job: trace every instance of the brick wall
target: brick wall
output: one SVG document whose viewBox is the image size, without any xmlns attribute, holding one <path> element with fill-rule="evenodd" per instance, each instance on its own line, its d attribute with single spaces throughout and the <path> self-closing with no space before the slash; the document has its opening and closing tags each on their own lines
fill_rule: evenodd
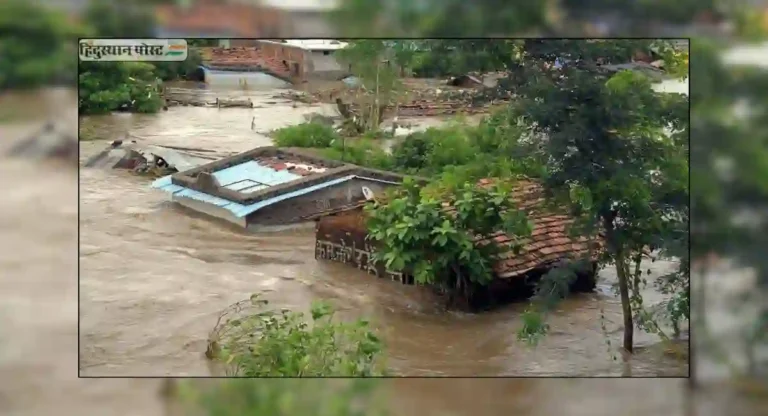
<svg viewBox="0 0 768 416">
<path fill-rule="evenodd" d="M 258 211 L 248 217 L 247 223 L 258 225 L 280 225 L 301 222 L 303 218 L 330 209 L 339 208 L 365 199 L 361 187 L 366 186 L 376 194 L 380 194 L 389 185 L 360 179 L 354 179 L 347 182 L 301 196 L 283 201 Z"/>
<path fill-rule="evenodd" d="M 299 47 L 284 44 L 262 41 L 256 41 L 265 56 L 272 57 L 276 60 L 281 61 L 285 61 L 292 72 L 292 76 L 298 77 L 304 79 L 313 71 L 311 58 L 309 58 L 309 52 Z"/>
</svg>

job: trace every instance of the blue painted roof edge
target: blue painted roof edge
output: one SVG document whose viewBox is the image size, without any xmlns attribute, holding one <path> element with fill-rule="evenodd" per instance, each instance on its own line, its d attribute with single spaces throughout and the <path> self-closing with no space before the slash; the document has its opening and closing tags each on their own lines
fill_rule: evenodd
<svg viewBox="0 0 768 416">
<path fill-rule="evenodd" d="M 236 217 L 240 218 L 244 217 L 261 209 L 282 201 L 300 196 L 357 178 L 380 182 L 397 184 L 398 183 L 355 175 L 350 175 L 344 177 L 338 178 L 309 187 L 303 188 L 245 206 L 233 202 L 224 208 L 233 213 Z M 162 188 L 168 188 L 172 185 L 171 174 L 154 181 L 151 185 L 152 188 L 159 189 L 175 194 L 182 191 L 181 190 L 196 193 L 207 196 L 213 196 L 184 187 L 176 186 L 172 187 L 182 189 L 177 191 Z"/>
<path fill-rule="evenodd" d="M 172 175 L 168 175 L 157 179 L 152 182 L 151 187 L 157 189 L 165 187 L 172 184 Z"/>
<path fill-rule="evenodd" d="M 345 177 L 339 178 L 301 189 L 283 194 L 248 206 L 244 209 L 240 210 L 236 215 L 239 218 L 243 217 L 257 211 L 258 210 L 282 201 L 307 194 L 312 192 L 345 182 L 355 178 L 355 175 L 350 175 Z"/>
</svg>

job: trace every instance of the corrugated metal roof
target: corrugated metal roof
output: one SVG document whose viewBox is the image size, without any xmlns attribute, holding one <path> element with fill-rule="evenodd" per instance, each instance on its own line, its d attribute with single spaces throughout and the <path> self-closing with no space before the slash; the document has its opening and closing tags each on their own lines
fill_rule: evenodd
<svg viewBox="0 0 768 416">
<path fill-rule="evenodd" d="M 169 193 L 175 196 L 185 197 L 208 203 L 227 210 L 233 213 L 236 217 L 241 218 L 266 207 L 282 201 L 303 195 L 338 184 L 348 181 L 356 177 L 356 175 L 352 175 L 327 181 L 322 183 L 293 191 L 249 205 L 244 205 L 173 184 L 170 175 L 158 179 L 153 182 L 151 186 Z"/>
<path fill-rule="evenodd" d="M 255 161 L 249 161 L 231 167 L 214 172 L 213 175 L 223 187 L 234 190 L 239 191 L 261 184 L 261 189 L 268 187 L 277 185 L 295 180 L 303 177 L 285 170 L 277 171 L 270 167 L 263 166 Z M 247 186 L 243 186 L 243 182 L 251 183 Z M 248 189 L 249 193 L 260 188 L 255 189 Z"/>
</svg>

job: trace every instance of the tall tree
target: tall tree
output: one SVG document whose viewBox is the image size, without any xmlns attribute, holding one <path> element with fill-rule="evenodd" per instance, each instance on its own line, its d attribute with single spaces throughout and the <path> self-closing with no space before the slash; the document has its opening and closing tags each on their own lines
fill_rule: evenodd
<svg viewBox="0 0 768 416">
<path fill-rule="evenodd" d="M 520 99 L 517 109 L 532 131 L 544 138 L 542 159 L 547 173 L 544 179 L 547 188 L 556 201 L 569 205 L 589 229 L 604 232 L 606 245 L 600 260 L 603 264 L 613 263 L 617 273 L 624 318 L 624 349 L 632 353 L 634 320 L 641 309 L 639 263 L 648 251 L 682 243 L 687 233 L 688 205 L 688 100 L 684 94 L 664 94 L 655 92 L 648 77 L 630 70 L 618 71 L 611 65 L 627 63 L 637 51 L 669 46 L 661 42 L 630 40 L 575 41 L 571 40 L 531 40 L 524 43 L 524 54 L 513 74 L 516 93 Z"/>
<path fill-rule="evenodd" d="M 76 77 L 77 62 L 75 44 L 69 39 L 89 34 L 87 29 L 75 26 L 64 14 L 34 4 L 24 0 L 0 1 L 0 76 L 0 89 L 37 87 L 42 84 L 61 83 L 72 83 Z"/>
</svg>

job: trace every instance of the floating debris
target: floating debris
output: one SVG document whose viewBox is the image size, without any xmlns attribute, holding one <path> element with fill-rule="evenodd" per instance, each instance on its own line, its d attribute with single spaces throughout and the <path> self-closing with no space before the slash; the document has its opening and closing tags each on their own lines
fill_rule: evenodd
<svg viewBox="0 0 768 416">
<path fill-rule="evenodd" d="M 205 152 L 205 149 L 197 149 L 177 148 L 155 145 L 142 145 L 133 140 L 128 141 L 122 140 L 115 140 L 106 149 L 91 157 L 84 163 L 84 167 L 91 168 L 114 169 L 125 169 L 132 170 L 137 173 L 161 176 L 180 171 L 191 169 L 215 160 L 214 156 L 204 157 L 192 154 L 188 151 Z"/>
</svg>

